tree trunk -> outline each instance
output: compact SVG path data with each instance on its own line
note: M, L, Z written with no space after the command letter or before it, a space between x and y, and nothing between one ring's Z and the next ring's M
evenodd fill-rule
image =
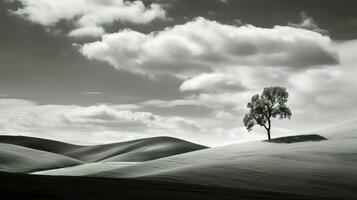
M271 140L270 132L271 128L271 121L269 116L268 121L268 126L267 130L268 136L268 140Z

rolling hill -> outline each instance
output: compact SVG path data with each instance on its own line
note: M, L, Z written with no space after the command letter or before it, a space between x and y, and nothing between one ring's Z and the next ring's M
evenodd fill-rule
M149 138L141 139L125 142L83 147L64 153L67 155L78 159L87 162L96 162L100 161L105 162L141 162L155 159L184 153L203 149L207 148L207 147L192 143L182 140L176 138L166 137L155 137Z
M19 136L0 136L0 143L4 143L13 144L33 149L40 150L63 155L88 163L101 161L104 162L141 162L174 155L207 148L207 147L175 138L167 137L157 137L140 139L131 141L107 144L90 146L79 146L47 139Z
M327 138L327 140L292 143L277 143L260 141L236 144L187 153L140 163L128 166L120 166L110 169L105 169L101 172L87 173L88 176L119 178L132 178L150 180L155 180L220 187L237 188L280 192L294 194L302 194L321 197L327 197L347 199L354 199L357 195L357 122L352 122L343 126L314 132ZM64 175L77 175L69 170L51 170L51 173L41 172L41 174Z
M207 148L178 139L166 137L158 137L111 144L92 146L77 146L64 143L66 147L60 147L61 143L47 147L43 142L41 148L56 150L55 148L65 148L66 150L57 151L65 156L69 156L89 162L81 165L65 166L59 169L53 169L51 159L48 160L50 168L41 168L43 160L38 161L32 157L33 153L21 153L16 162L12 161L5 167L20 172L31 172L42 175L83 176L94 178L89 180L96 180L96 178L116 178L120 180L129 180L146 181L150 183L185 184L189 186L200 186L210 188L223 188L241 191L269 192L273 194L286 195L291 199L295 196L303 195L309 199L354 199L357 195L357 121L323 130L314 131L306 135L278 138L271 142L261 141L242 143L207 149ZM16 158L18 149L25 149L31 152L36 150L9 144L2 144L1 159ZM35 163L35 167L24 170L21 168L24 163ZM37 143L35 138L31 144L34 149ZM38 151L47 155L54 156L49 152Z
M57 154L47 152L28 148L20 146L9 144L0 143L0 171L9 172L17 172L26 173L36 171L49 169L60 168L82 164L82 162L78 160L72 158Z

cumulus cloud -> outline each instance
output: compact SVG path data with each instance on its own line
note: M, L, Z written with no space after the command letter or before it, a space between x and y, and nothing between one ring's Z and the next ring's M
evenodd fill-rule
M218 71L211 73L203 73L186 80L184 80L180 88L182 92L195 91L195 93L182 93L185 95L181 102L190 101L197 105L206 107L211 110L211 114L205 117L206 121L203 126L207 129L214 130L218 127L226 131L234 129L238 126L242 126L242 118L247 111L246 106L252 95L261 92L264 87L278 85L286 87L290 95L287 103L293 112L292 120L281 121L277 120L272 123L276 131L280 129L295 129L289 132L295 134L306 131L325 127L328 124L336 124L342 121L356 119L355 111L357 108L353 102L357 97L355 90L357 83L355 76L357 69L355 65L357 59L354 53L357 49L357 40L341 42L333 42L331 48L339 54L340 62L339 66L327 66L296 71L292 71L286 68L270 67L252 68L248 66L239 66L239 69L234 70ZM224 88L226 81L236 81L236 85L242 85L246 88L244 90L236 89L229 90ZM158 105L173 105L176 100L156 101Z
M162 117L149 112L143 112L118 109L118 107L105 105L90 106L86 107L74 106L48 105L46 106L40 106L20 118L14 119L16 120L21 119L23 125L36 126L45 126L49 127L58 126L72 126L76 127L81 126L111 126L116 125L120 128L127 127L125 125L143 127L154 129L171 129L183 127L189 127L198 130L191 121L178 117ZM52 112L48 112L48 110L53 110Z
M68 33L68 36L73 37L82 37L86 36L91 37L98 37L104 34L105 32L104 28L96 26L86 26L88 27L84 27L78 28L73 30Z
M235 76L231 73L203 73L192 78L184 81L181 85L180 88L181 91L211 91L209 92L216 91L227 91L231 90L236 91L240 91L245 90L245 86L243 86L239 79L239 77Z
M298 130L302 127L308 129L322 127L326 124L330 124L339 123L340 121L353 119L356 117L354 112L357 108L352 101L357 98L357 94L354 92L357 82L355 75L357 73L355 65L357 61L353 53L357 48L357 42L355 40L340 42L333 42L331 48L339 54L340 60L339 66L326 66L318 68L312 68L299 71L292 71L282 68L262 68L262 70L249 69L240 67L237 71L229 71L225 73L223 77L234 77L248 89L242 91L236 90L226 91L228 90L216 90L222 82L215 82L214 79L205 81L209 84L211 81L214 86L201 84L196 84L202 86L199 94L186 96L191 100L194 100L207 107L211 107L214 111L213 115L219 119L220 111L230 112L239 118L244 115L246 104L252 95L260 92L264 87L278 85L286 87L290 95L288 103L293 112L293 119L289 121L280 121L273 126L293 127ZM189 84L191 79L187 79L181 86L181 90L184 84ZM191 82L190 87L197 87L195 82ZM193 76L192 80L196 79ZM221 117L224 118L224 113Z
M107 62L117 69L154 76L160 74L170 74L179 77L189 77L206 72L211 72L221 68L234 68L238 65L253 66L278 66L289 67L297 69L322 65L332 65L338 63L337 55L331 48L331 38L309 30L283 26L275 26L271 28L261 28L250 25L242 26L227 25L199 17L192 21L179 25L168 27L163 30L146 34L127 29L119 32L103 35L100 41L85 44L80 47L80 52L88 58Z
M35 23L43 25L47 27L52 27L62 20L72 21L77 28L69 33L69 36L77 37L86 36L97 36L104 33L102 26L106 24L110 24L116 21L131 22L129 23L143 24L148 23L155 19L164 19L166 14L164 9L158 4L152 4L146 7L142 1L109 0L102 1L94 0L13 0L9 0L12 1L21 2L22 7L12 11L15 14L23 17L26 19Z

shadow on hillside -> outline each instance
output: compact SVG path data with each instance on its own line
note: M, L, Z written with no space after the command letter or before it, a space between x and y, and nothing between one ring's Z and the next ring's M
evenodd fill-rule
M311 134L307 135L301 135L291 136L275 138L270 140L265 140L265 142L282 143L294 143L301 142L316 141L320 141L327 140L327 138L321 136L316 134Z

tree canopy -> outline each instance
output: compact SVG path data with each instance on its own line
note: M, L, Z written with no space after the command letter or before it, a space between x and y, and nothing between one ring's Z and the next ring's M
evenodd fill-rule
M280 119L288 118L289 120L293 114L286 104L288 99L289 95L286 88L279 86L270 87L264 88L263 92L259 96L259 94L252 96L251 101L246 105L249 109L249 113L246 114L243 120L244 124L248 131L251 131L254 126L257 125L263 126L266 130L268 134L268 139L271 139L270 135L271 125L271 119L277 117Z

